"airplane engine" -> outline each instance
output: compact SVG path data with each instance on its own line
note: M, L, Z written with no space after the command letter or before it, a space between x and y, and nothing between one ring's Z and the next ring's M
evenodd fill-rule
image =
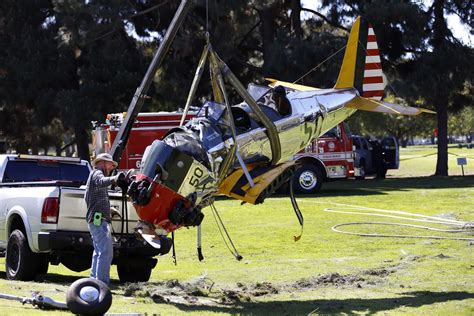
M202 200L202 194L205 190L206 185L214 181L209 175L208 168L187 153L171 146L160 140L156 140L147 149L143 158L140 171L128 188L128 193L140 219L147 222L160 227L169 232L173 231L182 226L198 226L204 218L199 204Z

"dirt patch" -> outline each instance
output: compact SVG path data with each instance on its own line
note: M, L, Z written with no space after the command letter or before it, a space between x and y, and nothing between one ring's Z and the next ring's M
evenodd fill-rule
M437 255L432 258L443 259L448 259L453 257L445 255L442 253L441 253Z
M372 276L383 277L381 278L386 277L391 274L395 272L395 268L391 267L392 268L385 268L371 269L364 272L363 274Z
M183 282L176 280L152 283L138 283L128 284L120 288L123 292L124 296L145 298L147 297L157 303L168 303L192 305L223 306L235 305L240 303L251 302L263 297L284 293L292 293L296 291L308 291L322 287L351 287L360 288L366 285L372 285L381 281L386 277L395 271L393 267L368 270L356 275L345 275L337 273L331 273L303 279L287 284L283 284L277 285L270 282L260 282L248 284L244 284L239 282L234 286L220 287L207 277L200 278L187 282Z

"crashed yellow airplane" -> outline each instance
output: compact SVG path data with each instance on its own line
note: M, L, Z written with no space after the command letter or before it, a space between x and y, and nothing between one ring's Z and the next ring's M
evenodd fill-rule
M199 80L205 60L209 59L215 102L207 101L195 118L183 126L170 130L162 140L156 140L145 152L139 173L129 187L128 192L140 218L152 228L159 228L160 234L166 234L182 226L198 226L203 219L202 208L213 203L215 195L224 195L253 204L260 203L283 183L289 180L296 167L292 157L312 141L350 116L357 110L408 115L416 115L430 110L396 105L381 101L386 85L375 35L371 25L359 17L352 27L339 76L333 89L321 89L270 79L270 86L249 85L246 90L208 44L204 50L195 80ZM229 104L223 80L231 84L243 99L242 103L234 105ZM188 109L193 93L191 93L185 108Z

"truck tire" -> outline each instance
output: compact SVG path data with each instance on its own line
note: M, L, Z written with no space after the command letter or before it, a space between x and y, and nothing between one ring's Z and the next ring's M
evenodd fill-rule
M360 168L359 166L360 171L359 176L354 177L359 180L361 180L365 179L366 173L365 161L361 161Z
M38 274L47 274L49 266L48 256L45 254L36 254L37 258L37 262L38 262L37 266L37 270Z
M5 262L7 279L14 280L30 281L36 277L38 272L37 259L34 253L30 250L26 236L21 230L15 229L10 235L8 240L6 258Z
M117 272L121 283L132 282L145 282L149 280L151 275L152 267L144 266L140 266L124 263L118 263L117 266Z
M293 182L296 192L304 194L313 194L317 192L321 189L323 181L323 173L319 166L311 164L304 164L295 171L294 178Z
M382 169L377 170L377 176L376 174L377 179L385 179L386 177L387 169L384 167L380 168Z

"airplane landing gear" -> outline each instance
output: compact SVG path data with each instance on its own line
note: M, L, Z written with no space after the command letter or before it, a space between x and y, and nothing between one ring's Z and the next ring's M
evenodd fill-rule
M68 289L66 296L66 301L68 309L74 314L89 315L103 315L108 311L112 303L112 295L110 290L106 284L100 280L89 278L83 278L74 282Z

